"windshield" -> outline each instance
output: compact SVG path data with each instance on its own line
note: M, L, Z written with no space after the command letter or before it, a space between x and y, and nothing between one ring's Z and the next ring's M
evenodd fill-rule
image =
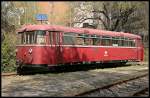
M28 32L23 32L19 34L21 37L21 44L45 44L46 42L45 38L46 32L44 31L32 31Z

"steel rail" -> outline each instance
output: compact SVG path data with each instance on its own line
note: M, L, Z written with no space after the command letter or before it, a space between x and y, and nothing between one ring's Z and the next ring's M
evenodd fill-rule
M136 80L136 79L144 77L148 75L148 73L146 73L146 74L138 76L128 79L127 79L114 83L101 87L95 89L91 89L93 90L83 92L76 95L74 96L81 96L94 92L102 89L106 89L116 85L128 82L132 80ZM133 93L133 95L134 95L134 94Z
M2 73L2 76L13 76L18 74L16 72L12 72L10 73Z

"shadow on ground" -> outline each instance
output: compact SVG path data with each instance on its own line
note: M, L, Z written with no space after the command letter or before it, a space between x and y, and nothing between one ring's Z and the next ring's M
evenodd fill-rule
M81 71L85 71L93 69L99 69L110 68L123 67L127 66L131 66L133 64L101 64L98 63L94 64L81 64L67 65L53 67L44 69L40 68L36 69L38 68L31 69L27 69L23 72L19 74L24 75L29 75L40 74L55 73L60 73L64 72L62 73L66 72L64 73L70 72Z

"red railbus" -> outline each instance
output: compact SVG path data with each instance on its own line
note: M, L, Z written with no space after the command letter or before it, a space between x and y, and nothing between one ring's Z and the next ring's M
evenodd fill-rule
M16 48L17 48L16 53L16 60L18 65L19 63L19 66L29 66L27 67L34 66L48 66L48 67L66 64L70 63L78 63L91 62L108 63L112 62L115 63L119 62L121 63L125 63L129 61L143 61L143 45L140 36L128 33L109 31L93 29L83 28L72 28L60 26L40 25L27 25L18 30L18 34L21 38L21 44L17 45Z

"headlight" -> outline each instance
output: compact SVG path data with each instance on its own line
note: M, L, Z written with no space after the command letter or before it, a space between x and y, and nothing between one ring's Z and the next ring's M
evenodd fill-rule
M32 53L32 49L30 47L29 51L30 55Z
M18 49L15 49L15 53L19 52L18 51Z

